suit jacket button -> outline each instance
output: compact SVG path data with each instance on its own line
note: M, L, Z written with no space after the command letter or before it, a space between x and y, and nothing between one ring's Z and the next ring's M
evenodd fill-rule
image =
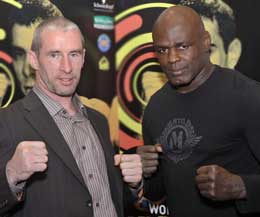
M86 206L91 207L92 207L92 203L91 200L87 200L89 201L86 201Z

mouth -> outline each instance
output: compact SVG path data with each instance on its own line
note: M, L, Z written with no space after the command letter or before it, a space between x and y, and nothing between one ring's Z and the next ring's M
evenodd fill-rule
M178 70L174 69L175 70L171 69L169 69L171 70L167 69L167 74L172 77L178 77L183 75L185 71L185 69L183 68L181 69L176 69Z
M59 79L63 85L68 86L72 84L74 80L73 78L61 78Z

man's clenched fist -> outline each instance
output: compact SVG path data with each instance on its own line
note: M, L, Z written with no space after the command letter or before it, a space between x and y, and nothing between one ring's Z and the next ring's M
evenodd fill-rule
M12 158L8 161L6 168L7 177L9 184L15 184L22 181L26 181L30 176L36 172L41 172L47 170L48 154L45 143L41 141L24 141L20 143L19 143Z

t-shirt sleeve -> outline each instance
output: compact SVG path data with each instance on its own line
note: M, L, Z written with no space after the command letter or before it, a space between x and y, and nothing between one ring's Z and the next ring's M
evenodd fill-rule
M256 213L260 212L260 208L259 204L260 198L260 86L256 83L252 83L252 86L246 88L242 97L244 98L243 102L243 111L241 111L241 115L243 119L244 136L248 143L250 149L259 166L257 171L253 174L239 174L244 181L247 193L247 197L243 200L239 200L236 202L237 206L239 212L244 213Z

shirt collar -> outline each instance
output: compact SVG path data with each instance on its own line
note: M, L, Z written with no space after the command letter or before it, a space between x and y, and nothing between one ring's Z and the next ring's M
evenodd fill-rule
M34 85L33 90L35 93L40 99L43 104L49 112L52 117L53 117L59 113L64 111L66 112L64 108L59 103L54 100L38 87L35 86ZM74 105L76 106L77 111L83 113L86 118L88 117L86 108L80 100L79 96L75 93L73 96L72 100Z

